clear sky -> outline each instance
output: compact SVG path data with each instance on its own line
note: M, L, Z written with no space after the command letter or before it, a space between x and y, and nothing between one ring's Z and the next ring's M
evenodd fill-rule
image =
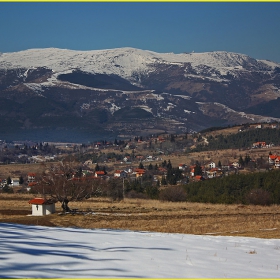
M60 2L36 3L28 2L24 3L0 2L0 52L11 52L34 48L41 48L52 47L79 50L88 50L107 49L123 47L131 47L160 52L172 52L176 53L187 52L226 51L242 53L258 59L268 59L280 63L280 2L260 3L250 3L226 2L222 3L188 2L159 2L108 2L70 2L66 3Z

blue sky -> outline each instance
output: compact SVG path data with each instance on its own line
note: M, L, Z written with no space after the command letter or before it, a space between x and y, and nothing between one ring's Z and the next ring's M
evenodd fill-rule
M0 52L11 52L33 48L40 48L53 47L80 50L86 50L107 49L123 47L132 47L159 52L172 52L176 53L187 52L226 51L242 53L258 59L267 59L280 62L280 2L270 3L250 3L226 2L222 3L180 2L159 3L155 2L118 2L102 2L34 3L30 2L24 3L0 2Z

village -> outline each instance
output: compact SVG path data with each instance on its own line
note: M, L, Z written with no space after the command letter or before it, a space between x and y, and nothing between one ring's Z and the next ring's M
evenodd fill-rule
M169 185L185 185L189 183L241 173L270 170L280 168L280 157L278 153L278 146L273 143L268 143L264 141L252 142L250 146L244 149L236 149L200 152L191 152L192 147L196 147L199 138L205 143L205 136L189 135L166 135L145 137L137 136L130 140L99 141L88 144L70 143L37 143L29 141L9 143L0 142L2 166L0 164L0 186L2 192L11 192L32 193L32 189L39 184L42 178L42 173L52 165L63 160L74 161L77 169L71 176L70 180L79 180L83 178L89 180L100 180L107 181L114 179L131 182L138 181L153 185L159 188ZM238 132L244 131L244 127L233 128ZM264 125L256 125L253 129L262 129ZM279 127L274 124L272 128L276 129Z

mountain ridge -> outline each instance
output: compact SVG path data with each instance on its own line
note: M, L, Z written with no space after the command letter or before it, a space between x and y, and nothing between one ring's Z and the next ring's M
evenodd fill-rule
M89 141L97 131L106 134L110 133L116 136L120 134L135 133L171 132L177 133L204 129L210 126L235 124L247 122L279 121L276 107L279 102L275 102L280 96L280 64L272 61L255 59L243 54L221 51L201 53L159 53L126 47L115 49L84 51L78 51L54 48L34 49L11 53L1 53L0 58L0 98L14 102L14 107L8 101L6 110L0 110L0 120L3 125L0 131L5 136L8 130L17 130L23 134L37 129L39 124L42 129L51 130L61 129L66 132L75 129L75 133L90 134L87 139ZM42 114L36 110L36 116L31 112L38 102L34 97L39 98L43 104ZM29 106L28 111L19 105Z

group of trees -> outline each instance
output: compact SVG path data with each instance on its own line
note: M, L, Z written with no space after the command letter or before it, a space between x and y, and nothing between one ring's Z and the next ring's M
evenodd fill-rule
M33 191L40 193L45 197L51 199L56 202L58 201L62 204L62 208L66 211L69 211L68 203L71 201L76 201L88 198L99 192L100 186L96 181L86 177L82 177L80 173L80 168L76 166L71 162L65 162L61 161L59 164L53 165L47 170L42 174L40 182L35 186Z
M240 148L246 148L251 147L254 142L263 141L267 143L272 143L276 145L280 145L280 129L263 128L261 129L252 129L244 131L239 132L234 134L226 135L220 134L215 137L211 135L207 137L208 145L206 146L203 144L198 145L195 151L212 150L225 149Z
M235 174L219 178L214 178L210 180L201 181L201 182L190 183L184 186L187 194L187 201L194 202L217 203L234 204L232 203L251 204L259 204L263 205L276 204L280 204L280 170L271 170L273 171L262 172L258 172L247 174Z

